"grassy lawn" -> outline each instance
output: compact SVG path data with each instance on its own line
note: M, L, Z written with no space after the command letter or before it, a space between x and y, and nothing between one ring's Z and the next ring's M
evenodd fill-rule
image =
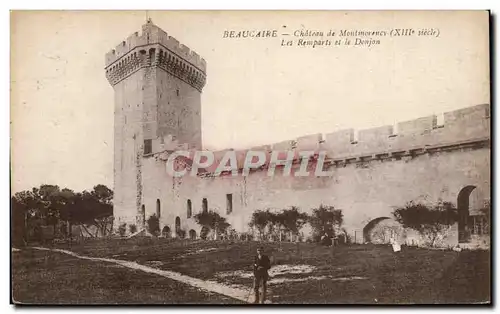
M399 303L460 303L481 302L490 301L490 251L470 251L456 252L404 247L402 252L394 254L389 246L360 245L329 248L307 243L265 243L264 247L273 260L273 265L307 265L314 266L314 270L308 273L278 274L272 279L284 279L279 283L270 285L272 303L339 303L376 304ZM162 269L175 271L197 278L251 287L252 279L238 276L219 277L220 272L241 271L250 272L255 249L261 244L254 242L231 243L227 242L175 240L143 238L124 240L95 240L73 245L61 244L60 248L68 249L84 255L128 260Z
M82 260L60 253L24 249L21 251L12 253L12 293L14 303L41 304L164 304L181 303L188 304L201 303L205 304L214 303L240 303L239 301L203 291L188 285L166 278L138 271L107 263Z

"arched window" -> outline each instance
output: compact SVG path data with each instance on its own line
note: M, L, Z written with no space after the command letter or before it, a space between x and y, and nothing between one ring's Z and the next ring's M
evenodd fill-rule
M141 223L144 227L146 219L145 216L145 206L144 203L141 207L140 219L143 221L140 221L140 225Z
M159 219L161 215L161 206L160 201L161 200L157 199L156 204L156 215Z
M187 202L187 218L191 218L192 216L192 203L190 199L188 199Z
M226 194L226 202L227 206L226 210L226 214L231 214L233 210L233 203L232 194Z
M208 202L206 198L203 198L202 203L202 210L203 212L207 212L208 210Z
M178 234L181 228L181 224L180 217L177 216L175 220L175 230L176 234Z

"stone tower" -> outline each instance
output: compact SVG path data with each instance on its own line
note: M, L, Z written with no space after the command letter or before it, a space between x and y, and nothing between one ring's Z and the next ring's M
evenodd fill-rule
M174 139L179 143L188 144L190 148L202 149L201 124L201 94L206 78L206 61L155 25L149 20L142 28L142 34L136 32L105 55L105 71L107 79L114 89L114 204L115 226L122 223L135 224L140 228L144 226L144 213L142 195L142 166L144 157L163 150L164 142Z

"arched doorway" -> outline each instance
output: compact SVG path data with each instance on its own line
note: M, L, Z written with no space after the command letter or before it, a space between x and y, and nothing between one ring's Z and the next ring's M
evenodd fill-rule
M197 236L196 233L196 231L192 229L189 231L189 237L191 240L195 240Z
M179 236L179 232L181 228L181 221L179 216L178 215L175 219L175 228L176 236Z
M163 227L161 235L166 238L171 238L172 234L171 236L171 230L168 226L164 226L166 227Z
M461 189L458 195L457 200L458 222L458 243L465 243L470 241L470 233L469 218L470 214L469 210L471 193L477 188L474 186L470 185Z
M391 238L393 237L397 239L402 235L404 230L401 224L394 220L388 217L379 217L372 220L363 228L363 232L364 242L372 243L377 244L385 244L390 243Z
M160 201L158 198L156 201L156 215L159 219L161 216L161 206Z

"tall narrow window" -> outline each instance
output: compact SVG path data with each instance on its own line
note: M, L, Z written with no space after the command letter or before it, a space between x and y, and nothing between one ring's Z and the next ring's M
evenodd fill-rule
M179 236L179 232L181 228L181 222L180 217L177 216L175 220L175 231L177 236Z
M179 96L179 89L176 90L176 95Z
M156 204L156 215L159 219L160 218L161 212L161 208L160 201L161 200L157 199Z
M188 199L187 202L187 218L191 218L192 214L192 203L190 199Z
M151 154L152 152L152 140L150 139L146 139L148 140L144 140L144 154Z
M232 194L226 194L226 202L227 206L226 211L227 214L231 214L233 209Z
M206 198L203 198L202 203L202 210L203 212L207 212L208 210L208 202Z
M145 206L144 203L141 207L140 218L141 219L137 222L143 226L145 226L146 219L145 214Z

